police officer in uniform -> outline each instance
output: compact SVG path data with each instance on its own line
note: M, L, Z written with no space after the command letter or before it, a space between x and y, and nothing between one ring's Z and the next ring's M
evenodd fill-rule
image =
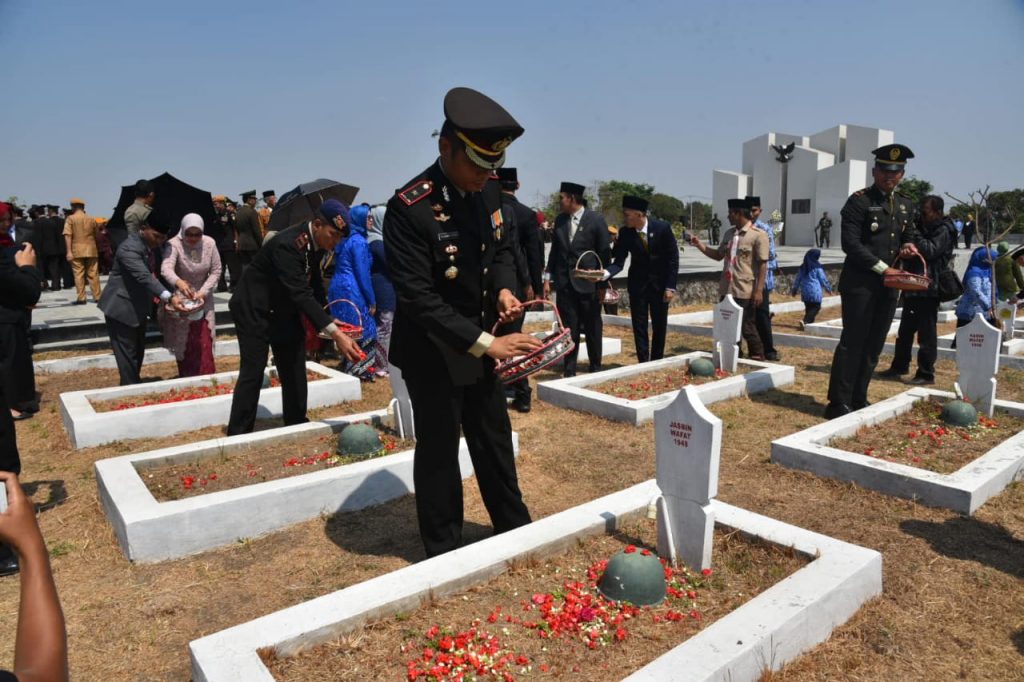
M305 333L301 317L308 317L314 328L331 337L340 352L353 363L364 357L357 344L338 329L336 323L315 298L311 278L320 272L314 259L317 248L332 252L346 232L348 209L336 199L323 202L314 220L281 231L260 250L243 273L229 304L237 332L240 360L240 372L233 395L227 435L253 432L269 347L273 349L276 368L281 385L284 423L288 425L306 422L307 392L304 345Z
M414 411L416 436L414 479L419 527L428 557L458 548L462 542L463 497L458 455L460 429L467 442L480 489L496 534L531 522L518 485L504 391L492 372L496 361L538 349L541 341L521 332L495 337L489 333L497 320L508 322L522 314L522 306L513 293L516 286L513 249L502 215L500 190L490 173L503 165L506 147L524 131L508 112L487 96L467 88L454 88L444 98L445 121L439 135L439 160L404 186L388 201L383 230L388 263L398 298L390 349L390 361L402 370Z
M889 266L896 258L903 243L909 241L903 230L913 227L914 205L911 199L896 192L896 187L904 175L906 161L915 155L905 145L891 144L873 150L876 160L872 171L874 184L851 195L841 211L841 244L846 257L839 282L842 305L843 332L833 357L825 418L832 419L867 406L867 389L895 312L898 290L883 286L883 275L897 272Z

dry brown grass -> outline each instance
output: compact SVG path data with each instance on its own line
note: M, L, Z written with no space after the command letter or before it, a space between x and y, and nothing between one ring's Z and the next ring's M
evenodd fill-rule
M823 643L772 678L784 680L1024 680L1024 486L1016 483L968 518L770 464L770 440L820 422L831 356L829 352L780 348L784 361L797 365L796 384L768 393L709 406L725 423L719 491L721 500L884 553L884 591ZM91 464L100 458L222 435L219 427L158 439L72 451L55 409L57 392L116 384L115 370L38 378L45 402L38 417L17 424L27 486L44 509L40 518L67 618L72 672L80 680L183 680L189 677L187 644L191 640L390 571L423 558L411 496L370 509L302 523L281 532L189 558L152 565L132 565L124 559L99 506ZM636 428L536 402L530 415L511 414L520 437L519 480L534 517L543 517L654 476L654 444L651 424ZM18 599L18 580L1 579L0 622L10 624L0 632L0 666L10 664ZM487 517L473 483L466 485L467 541L489 535ZM316 410L311 417L343 414L382 406L387 400L386 384L369 385L360 404ZM1000 397L1024 399L1024 373L1005 369L1000 374ZM710 339L671 334L668 353L710 349ZM899 382L874 381L869 395L873 402L905 389ZM943 360L938 366L938 388L950 387L955 366ZM634 362L631 338L624 338L625 355L604 366ZM145 369L146 374L174 375L171 365ZM626 329L605 328L609 335L629 337ZM219 360L219 371L233 364Z

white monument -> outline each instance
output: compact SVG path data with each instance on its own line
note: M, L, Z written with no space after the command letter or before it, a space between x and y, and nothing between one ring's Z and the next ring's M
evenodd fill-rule
M741 335L743 308L737 304L731 294L727 294L723 300L714 308L713 329L713 360L715 367L731 374L736 372L739 354L739 346Z
M825 210L832 218L834 226L838 224L838 216L849 195L872 184L871 171L874 161L870 150L896 141L892 130L850 125L838 125L811 135L797 135L769 132L744 142L742 146L742 172L713 170L713 211L726 216L727 199L752 195L759 196L765 216L779 209L785 221L785 244L791 246L814 246L814 229ZM835 227L832 232L832 246L839 246Z
M956 330L956 335L958 375L957 392L974 406L978 412L992 417L997 383L995 376L998 370L999 356L1001 345L1001 331L987 322L979 313L970 323Z
M659 555L677 564L681 561L695 571L711 567L714 516L710 502L717 494L722 430L722 422L704 406L693 386L686 386L669 405L655 412L656 478L661 494L657 501L658 535L657 547Z

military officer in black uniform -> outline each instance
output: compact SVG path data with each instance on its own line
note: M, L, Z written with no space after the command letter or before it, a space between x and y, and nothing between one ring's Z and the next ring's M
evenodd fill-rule
M305 335L301 315L308 317L314 328L331 337L340 352L353 363L364 357L356 342L343 334L315 297L311 278L320 275L315 256L317 248L332 252L346 232L348 210L339 200L324 201L314 220L281 231L258 252L244 272L228 305L236 327L241 362L239 375L233 395L227 434L232 435L251 432L254 427L269 347L273 349L275 365L281 385L284 423L289 425L306 422L307 392L304 346Z
M508 232L512 242L516 263L517 285L515 295L522 301L532 300L543 291L543 244L536 212L524 205L516 198L515 193L519 188L517 168L504 167L497 170L505 222L509 224ZM523 378L509 385L513 396L512 408L521 413L531 412L531 390L528 378ZM521 317L499 330L504 333L521 331L525 319Z
M480 489L496 534L531 522L518 485L504 392L493 372L495 361L539 349L541 342L528 334L516 333L495 337L489 333L497 321L508 322L522 314L522 306L513 293L516 286L513 250L502 215L499 185L490 174L504 163L505 150L524 130L506 110L485 95L467 88L453 88L444 99L445 120L439 135L439 160L396 192L388 203L384 221L385 249L398 299L389 360L402 370L413 407L416 436L414 479L419 527L428 557L458 548L462 542L463 498L458 454L460 429L467 442Z
M839 282L842 305L843 332L833 356L825 417L831 419L867 406L867 389L895 312L898 290L883 286L883 275L896 271L889 266L896 258L903 243L909 241L903 230L912 228L915 208L911 199L898 193L896 187L904 175L906 161L915 155L905 145L891 144L873 150L876 160L872 171L874 184L851 195L841 211L841 245L846 257Z

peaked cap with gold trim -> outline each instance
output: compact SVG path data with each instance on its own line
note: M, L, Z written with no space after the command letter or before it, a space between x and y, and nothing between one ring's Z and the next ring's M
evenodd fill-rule
M496 170L504 164L506 148L525 131L521 125L498 103L478 91L464 87L456 87L447 93L444 100L444 111L446 119L454 129L456 135L465 145L466 154L476 165L489 170Z

